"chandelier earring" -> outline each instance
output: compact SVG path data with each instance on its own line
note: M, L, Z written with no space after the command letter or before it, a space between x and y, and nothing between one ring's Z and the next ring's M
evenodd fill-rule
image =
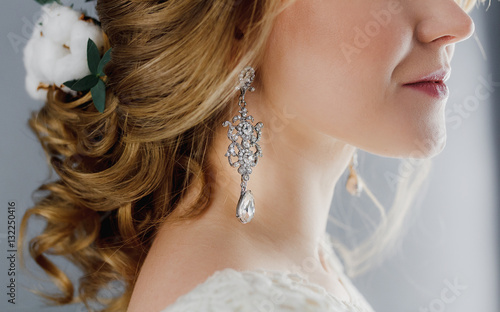
M231 142L224 156L228 158L229 164L233 167L238 168L238 172L241 176L241 191L239 200L236 209L236 216L241 223L245 224L251 221L255 213L255 204L254 197L251 191L246 189L252 170L258 163L258 157L262 157L261 146L257 143L260 139L262 135L261 130L263 123L259 122L253 125L254 119L251 115L248 115L248 111L246 107L245 95L247 91L253 92L255 89L251 85L255 77L255 71L251 66L247 66L241 72L239 76L239 83L236 89L240 91L239 102L238 102L240 114L233 117L231 122L226 120L222 125L228 128L227 136Z

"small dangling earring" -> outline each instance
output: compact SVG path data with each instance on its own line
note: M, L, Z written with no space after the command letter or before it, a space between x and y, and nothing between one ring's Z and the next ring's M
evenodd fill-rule
M346 184L346 188L349 193L354 196L359 197L363 189L362 185L359 180L357 175L356 168L358 167L357 156L357 150L356 150L353 155L351 161L349 165L349 175Z
M229 127L227 135L231 142L228 147L228 149L224 156L227 156L229 163L232 167L238 167L238 171L241 175L241 194L236 209L236 217L244 224L250 222L254 216L255 212L255 204L253 195L250 190L247 190L247 183L252 172L252 168L258 163L258 157L262 157L261 147L257 143L261 137L261 129L264 123L258 122L255 126L251 124L255 120L248 112L246 106L245 95L248 90L252 92L256 89L250 86L254 79L255 75L255 71L250 65L243 69L239 75L239 84L236 88L240 93L238 104L240 108L239 113L241 114L233 117L232 122L226 121L221 125ZM237 157L237 160L233 162L231 157ZM237 142L240 137L241 142Z

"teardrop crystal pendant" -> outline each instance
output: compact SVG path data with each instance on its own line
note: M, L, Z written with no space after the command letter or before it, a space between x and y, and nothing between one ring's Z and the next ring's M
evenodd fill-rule
M236 209L236 217L244 224L251 221L255 212L255 204L253 195L250 190L247 190L247 185L253 168L257 165L259 157L262 157L262 151L260 146L257 142L261 139L263 123L258 121L254 126L254 118L248 112L246 106L245 95L247 91L255 91L251 84L255 76L255 71L251 66L246 66L239 75L239 83L236 89L241 91L238 104L240 108L239 115L234 116L231 121L225 121L222 125L228 128L227 136L231 142L224 156L226 156L230 165L236 168L241 177L241 188L240 197Z
M255 213L255 204L253 195L250 190L246 190L245 193L241 195L237 205L236 213L236 217L244 224L250 222L252 219Z

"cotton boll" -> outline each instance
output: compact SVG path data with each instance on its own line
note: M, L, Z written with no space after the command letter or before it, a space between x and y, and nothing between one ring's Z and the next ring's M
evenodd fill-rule
M80 14L68 7L60 5L54 2L51 6L48 6L46 11L42 18L43 32L45 36L46 36L56 43L61 45L66 44L70 41L70 37L71 31L73 26L79 19Z
M37 42L36 50L38 54L38 61L41 73L42 74L41 78L48 81L53 82L54 78L54 68L56 61L69 54L69 50L60 45L55 44L47 39L43 38Z
M36 38L29 40L26 46L24 51L25 55L25 66L28 73L31 74L39 79L39 81L48 81L48 77L46 77L42 69L42 64L40 58L41 54L40 53L41 49L46 45L51 45L50 41L42 37L40 38Z
M28 74L25 78L25 86L26 90L31 97L36 100L38 100L45 101L47 96L47 90L41 88L41 89L37 90L38 87L40 82L38 78L32 75Z
M70 45L71 53L77 56L87 58L87 43L89 38L93 40L99 49L102 50L103 45L103 41L102 30L95 24L79 20L73 26L71 33Z
M36 76L41 76L39 69L38 63L37 56L35 52L36 51L37 41L41 39L43 31L42 30L42 26L38 23L41 23L42 19L41 17L33 26L33 31L30 38L27 42L23 50L23 61L25 68L27 72L36 72Z
M106 52L104 51L103 51L104 45L104 40L102 30L100 27L94 24L90 24L89 33L89 38L92 39L100 51L100 52Z
M42 14L33 28L33 32L23 51L23 62L26 69L25 87L31 97L38 100L46 100L47 90L43 89L36 90L41 83L47 85L54 85L61 87L63 91L75 96L78 93L61 84L65 81L82 78L90 73L87 63L87 43L89 38L95 42L101 53L103 52L104 39L101 28L93 23L79 20L82 13L56 3L42 5Z
M53 80L55 85L59 86L65 82L69 80L79 79L84 77L90 74L86 58L82 58L77 56L73 54L69 54L56 61L54 68L54 73Z
M40 69L38 57L37 53L39 45L42 44L38 41L46 39L41 34L43 31L42 25L41 27L37 21L33 28L33 32L31 36L23 50L23 59L25 67L27 71L31 70L33 72L39 77L42 76Z

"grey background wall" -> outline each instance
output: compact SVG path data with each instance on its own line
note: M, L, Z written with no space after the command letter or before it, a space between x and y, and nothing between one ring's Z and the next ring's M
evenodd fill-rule
M476 90L491 74L493 82L500 82L500 71L498 53L500 49L500 3L494 2L487 12L484 6L477 9L472 14L476 24L476 36L485 48L486 60L475 38L458 44L452 64L453 73L449 83L451 91L448 107L448 139L446 149L436 157L425 196L419 204L419 214L404 241L402 251L378 268L353 281L377 310L391 312L412 311L499 312L499 262L498 233L499 215L498 178L500 171L497 160L499 153L500 83L490 85L488 96L478 95ZM31 110L39 108L41 104L31 99L24 90L24 68L22 62L22 49L30 33L39 5L33 1L4 1L0 6L0 95L0 161L0 290L0 312L23 311L85 311L78 305L62 308L44 307L41 300L25 288L43 285L46 290L55 288L50 284L20 271L18 258L11 264L9 255L16 254L8 245L7 226L9 203L15 203L15 219L18 226L25 210L32 205L31 194L49 175L42 150L26 123ZM361 152L360 174L372 174L373 178L367 181L374 190L387 191L386 182L377 173L383 174L383 168L396 164L392 161ZM8 302L9 270L12 266L16 271L15 305ZM72 265L58 259L56 263L69 272L73 279L80 274ZM28 236L36 233L43 223L34 219ZM336 195L341 192L342 183L338 184ZM46 278L39 270L37 277ZM331 209L337 209L335 200ZM28 267L34 268L33 263L28 262Z

